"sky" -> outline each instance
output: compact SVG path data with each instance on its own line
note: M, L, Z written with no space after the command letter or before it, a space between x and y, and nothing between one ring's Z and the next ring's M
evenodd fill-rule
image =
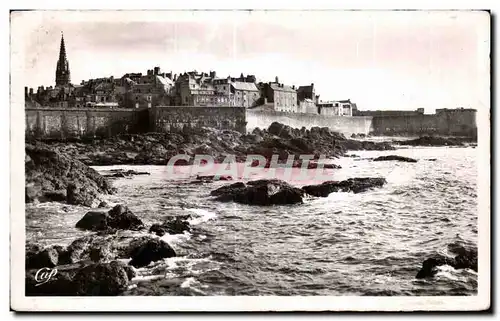
M428 114L439 108L470 108L489 107L489 68L490 29L489 14L482 12L453 11L206 11L33 11L13 13L11 17L11 42L22 42L21 50L15 53L23 56L26 87L54 86L61 31L64 35L72 82L77 84L86 79L112 76L119 77L128 72L143 72L158 65L162 71L177 73L194 70L208 72L215 69L218 77L254 74L260 82L274 81L275 77L285 84L299 86L314 83L321 101L350 99L362 110L412 110L423 107Z

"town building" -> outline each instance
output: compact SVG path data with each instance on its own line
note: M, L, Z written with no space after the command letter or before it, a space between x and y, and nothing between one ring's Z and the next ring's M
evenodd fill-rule
M298 113L297 96L297 92L295 87L288 86L280 83L278 77L276 77L274 82L264 83L260 83L260 86L264 100L264 104L272 103L275 111Z
M247 108L256 106L260 100L260 92L255 83L255 76L251 75L245 77L242 73L239 78L235 78L231 77L215 79L213 81L217 94L227 98L228 106L237 107L245 107Z
M321 115L342 116L353 116L353 103L349 100L328 101L324 102L319 102L317 105L318 109L318 113Z

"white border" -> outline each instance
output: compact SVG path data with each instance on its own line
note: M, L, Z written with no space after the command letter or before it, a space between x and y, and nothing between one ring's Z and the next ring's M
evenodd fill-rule
M481 156L478 160L478 172L481 179L478 182L479 220L479 250L480 262L478 274L478 296L458 297L350 297L346 296L320 297L277 297L273 296L259 297L149 297L77 297L73 298L39 297L24 297L24 246L25 242L24 201L24 136L23 77L28 75L23 75L23 53L17 32L11 45L11 87L12 91L10 108L11 132L11 213L11 308L20 311L421 311L432 310L439 311L454 310L458 311L487 309L490 304L489 289L490 273L490 214L489 139L490 133L488 109L478 109L478 127L479 143L477 149ZM349 3L349 8L392 9L406 7L381 2L355 1ZM212 1L208 4L200 1L197 8L263 8L261 3L225 4L218 5ZM62 4L67 8L95 8L96 2L103 8L126 8L123 4L119 7L96 1L86 1L74 6L67 3ZM458 1L453 3L453 8L483 8L479 2L465 4ZM434 1L420 1L420 8L446 9L450 7L436 5ZM303 3L287 2L286 9L298 9L311 7ZM322 1L318 9L327 8L346 8L326 1ZM185 1L169 5L171 9L186 9ZM48 8L56 8L60 6L52 4L44 4ZM143 7L144 3L136 3L134 8ZM489 62L485 61L485 68L489 68ZM484 50L489 51L489 42ZM15 8L23 8L18 3ZM32 8L39 5L33 2ZM489 102L484 107L490 106Z

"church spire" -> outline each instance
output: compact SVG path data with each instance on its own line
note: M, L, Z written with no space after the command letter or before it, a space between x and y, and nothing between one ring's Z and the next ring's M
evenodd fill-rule
M61 86L68 85L70 82L70 75L69 64L66 55L66 51L63 33L61 31L61 39L59 57L56 68L56 86Z

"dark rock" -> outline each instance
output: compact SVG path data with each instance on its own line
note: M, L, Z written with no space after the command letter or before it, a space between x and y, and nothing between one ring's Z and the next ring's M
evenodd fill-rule
M412 158L394 155L390 155L386 156L381 156L373 159L373 161L391 161L396 160L394 161L409 162L417 162L417 160Z
M89 235L75 240L67 247L64 253L64 255L59 258L64 260L59 264L71 264L82 261L107 262L115 259L117 254L112 243L112 237L104 236Z
M101 201L98 206L98 208L105 208L109 207L109 204L105 201Z
M124 205L119 204L114 207L108 212L108 226L111 228L120 229L139 230L145 227L144 226L143 222Z
M129 280L127 271L124 264L120 262L115 261L108 263L101 263L89 265L79 270L75 275L73 281L75 283L76 295L108 296L115 296L126 290Z
M52 202L63 202L67 200L66 193L63 191L56 191L52 192L45 192L41 198L40 197L40 201L45 202L45 201Z
M291 138L292 136L292 129L291 127L277 122L273 122L268 128L268 131L270 134L278 136L282 138Z
M168 216L162 224L153 224L148 232L154 233L159 236L163 236L167 233L171 235L178 234L182 234L186 231L192 231L189 223L190 215L185 215L181 216Z
M253 205L278 205L302 203L303 192L301 189L294 187L283 181L277 180L255 180L242 185L237 183L222 187L211 192L211 195L217 196L216 200L223 201L233 201L239 203Z
M59 255L57 249L53 248L48 248L38 251L31 251L26 253L26 268L31 268L35 269L36 268L53 267L58 265Z
M150 233L155 233L156 235L161 237L167 233L165 229L163 228L162 224L161 224L156 223L152 225L149 230Z
M134 175L150 175L150 173L146 172L140 172L133 170L128 170L126 171L122 169L116 169L111 171L114 173L110 174L106 174L102 176L106 177L115 178L119 178L130 177ZM166 151L167 150L163 151L166 152Z
M73 183L69 183L67 187L66 194L66 203L74 205L82 205L90 207L94 207L96 199L98 195L93 191L86 188Z
M124 205L118 204L107 212L95 211L88 212L81 220L77 222L76 227L83 229L96 231L111 230L116 229L139 230L143 228L144 226L143 222Z
M132 242L129 247L128 252L132 260L128 263L136 268L146 266L151 263L162 259L176 256L175 251L171 248L169 244L158 238L143 237Z
M134 275L132 270L123 263L116 261L107 263L77 264L59 266L56 271L48 281L42 284L35 277L37 270L28 270L26 274L26 279L25 288L26 296L116 296L126 290L130 279L129 276Z
M399 144L403 145L418 146L463 146L464 142L471 141L473 138L457 138L459 137L448 138L436 136L423 136L416 139L400 141Z
M245 188L247 186L242 182L237 182L232 184L223 186L215 190L211 191L210 195L215 196L217 196L225 194L230 193L234 190Z
M417 279L430 277L434 276L437 272L436 267L444 265L449 265L456 269L471 269L477 272L478 270L478 265L477 261L478 257L477 250L468 250L463 247L454 252L459 253L454 258L446 257L441 255L437 255L433 257L426 259L423 263L421 268L416 276Z
M59 153L51 146L37 142L35 145L31 144L25 144L25 150L26 154L30 161L25 163L25 170L26 202L30 202L36 200L63 201L62 195L66 190L66 196L65 200L70 204L92 206L95 200L99 194L109 194L114 192L114 190L107 180L102 177L98 172L65 153Z
M349 192L358 193L366 191L375 187L380 187L387 183L385 178L350 178L350 179L338 182L339 181L327 181L317 185L309 185L302 187L303 191L308 194L319 197L324 197L328 196L331 192Z
M322 166L323 169L340 169L341 167L340 165L325 163L324 163L320 166ZM309 161L308 163L307 161L307 169L317 169L320 165L318 162L313 161ZM303 161L300 159L294 161L292 167L295 168L302 168L303 164Z
M86 213L83 218L78 221L74 227L87 230L104 230L108 228L108 213L100 211L92 211Z
M221 181L229 181L234 179L231 176L227 175L197 175L196 179L203 182Z

